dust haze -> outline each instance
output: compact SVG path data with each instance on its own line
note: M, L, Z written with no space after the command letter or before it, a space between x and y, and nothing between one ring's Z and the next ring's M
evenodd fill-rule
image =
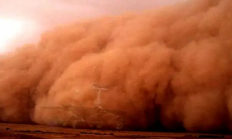
M144 130L151 129L157 130L162 129L174 131L180 130L209 132L224 131L232 131L232 64L232 0L192 0L185 3L176 4L137 14L128 14L81 20L62 26L56 27L52 30L44 33L38 43L23 46L12 52L1 54L0 59L0 94L1 122L32 123L59 126L58 122L62 122L72 114L65 111L42 109L43 106L58 107L62 104L69 104L78 105L82 101L84 106L93 108L97 94L93 87L93 83L109 89L101 94L102 107L107 109L123 111L129 116L128 123L131 127Z

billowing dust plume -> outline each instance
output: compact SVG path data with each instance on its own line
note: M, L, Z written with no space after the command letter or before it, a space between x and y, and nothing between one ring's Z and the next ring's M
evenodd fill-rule
M2 122L29 123L34 123L57 126L70 116L70 112L55 108L64 105L78 105L82 102L83 107L94 107L98 92L92 88L94 84L109 89L101 93L101 106L105 109L125 112L128 117L127 122L129 127L137 129L166 129L174 131L179 130L212 132L232 130L232 22L232 0L192 0L187 2L154 10L137 15L126 15L110 17L103 17L99 19L85 20L69 25L55 28L51 31L43 34L39 43L32 45L26 45L13 52L1 55L0 60L0 105L1 109L0 118ZM47 109L42 107L55 107L52 109Z

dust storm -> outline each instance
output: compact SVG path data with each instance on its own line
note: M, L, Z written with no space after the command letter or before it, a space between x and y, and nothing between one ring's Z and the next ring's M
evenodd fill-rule
M232 131L232 64L232 0L192 0L187 2L168 6L137 14L126 14L118 16L107 16L99 18L80 20L71 24L60 26L42 34L39 43L25 45L11 52L2 54L0 58L0 109L0 116L1 122L22 123L33 123L60 126L59 122L63 122L71 115L69 112L58 109L45 109L41 107L58 107L62 105L77 105L82 104L86 107L94 107L97 96L96 90L92 89L94 84L108 89L101 93L101 106L106 109L124 111L128 117L128 127L145 130L150 129L158 130L163 129L173 131L183 130L190 131L214 132L219 131Z

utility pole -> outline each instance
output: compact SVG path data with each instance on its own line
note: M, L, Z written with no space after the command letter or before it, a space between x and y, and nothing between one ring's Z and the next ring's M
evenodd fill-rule
M96 106L95 107L103 109L102 108L100 105L101 105L100 95L101 97L101 92L103 91L107 91L108 89L104 87L101 87L96 84L93 84L93 89L98 91L97 94L98 92L97 97L97 99L95 103Z

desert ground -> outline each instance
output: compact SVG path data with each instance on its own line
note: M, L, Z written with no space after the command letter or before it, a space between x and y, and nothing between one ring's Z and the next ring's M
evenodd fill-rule
M100 130L78 129L67 128L57 127L45 126L37 125L15 124L9 124L1 123L0 126L0 138L3 139L73 139L77 138L84 139L116 139L121 138L126 139L133 138L133 139L137 138L141 139L145 138L154 139L189 139L202 138L200 139L209 138L232 138L232 135L226 134L214 134L192 133L182 133L160 132L146 132L124 131L120 131L104 130Z

